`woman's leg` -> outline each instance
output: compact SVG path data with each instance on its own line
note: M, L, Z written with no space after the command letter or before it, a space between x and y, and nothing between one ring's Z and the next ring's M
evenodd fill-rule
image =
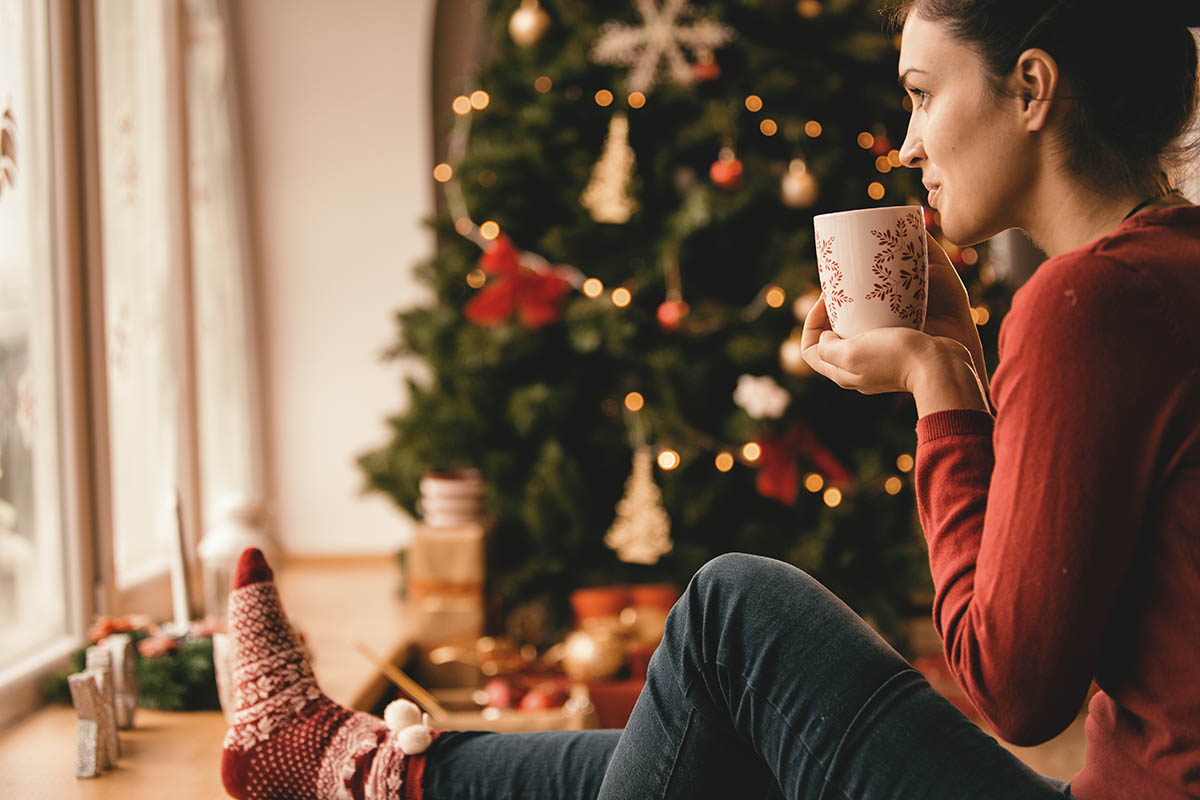
M235 722L227 733L222 760L222 777L229 795L242 800L270 800L303 797L319 800L419 800L423 797L464 799L481 798L536 800L555 798L595 798L620 731L569 731L523 734L445 732L434 735L413 720L394 719L390 722L338 706L319 690L303 647L283 612L271 571L260 551L250 548L240 558L230 599L229 630L233 647L231 671L236 701Z
M1036 774L947 702L906 662L845 605L808 575L785 562L733 553L716 559L700 569L669 616L665 637L651 661L648 681L609 764L599 796L604 800L631 798L785 797L790 798L897 798L990 800L994 798L1063 798L1061 784Z
M442 733L427 753L423 784L425 800L499 800L506 798L525 800L595 800L611 756L621 734L619 730L588 730L584 731L554 731L531 733L505 733L470 731Z

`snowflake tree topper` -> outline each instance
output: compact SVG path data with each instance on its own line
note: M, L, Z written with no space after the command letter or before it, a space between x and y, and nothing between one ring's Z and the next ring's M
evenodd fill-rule
M731 40L736 33L733 29L708 18L702 18L687 26L680 24L680 19L695 13L687 0L663 0L661 8L656 0L636 0L636 5L645 25L633 28L610 20L603 25L601 35L592 48L590 55L593 61L604 64L632 65L625 87L627 91L647 92L658 83L661 62L665 61L664 70L671 81L686 85L695 81L695 75L692 66L683 55L682 48L690 50L694 57L701 60L711 59L713 50Z

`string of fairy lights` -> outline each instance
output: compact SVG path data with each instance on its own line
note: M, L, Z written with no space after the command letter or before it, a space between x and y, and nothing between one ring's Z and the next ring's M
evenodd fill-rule
M447 160L434 166L433 179L442 185L456 232L486 251L502 230L494 219L477 224L470 215L454 164L461 164L467 151L472 114L486 110L491 102L487 92L478 90L455 97L451 105L456 120L450 133ZM606 287L600 279L587 275L571 264L551 263L538 253L520 250L520 264L541 273L555 272L586 297L598 300L606 295L617 310L629 307L634 293L626 286ZM714 469L728 474L739 460L750 467L758 463L764 451L760 442L751 440L735 447L689 427L685 434L692 447L712 452ZM858 147L875 155L875 169L882 175L902 166L899 151L890 147L885 131L861 131L856 138ZM646 446L643 417L648 410L645 396L637 391L629 391L620 402L614 398L604 403L609 414L619 402L635 439L634 446ZM779 309L787 303L787 291L773 282L763 287L739 315L750 322L769 309ZM800 477L804 490L819 495L826 506L836 508L845 500L845 490L814 470ZM655 448L655 463L665 472L681 467L683 458L678 450L668 445ZM956 264L974 266L980 256L974 248L959 248L944 239L941 243ZM904 489L904 480L897 474L886 474L872 483L893 497ZM793 311L801 322L815 300L817 291L814 287L794 298ZM668 265L668 302L681 302L682 289L677 262L673 271ZM801 129L809 140L822 137L825 129L817 119L805 120ZM911 474L915 463L912 453L900 453L894 461L897 472ZM467 274L466 282L471 289L480 289L487 283L487 275L477 267ZM781 132L777 121L765 115L757 126L762 135L770 137ZM870 181L865 192L872 201L884 199L887 189L880 180ZM592 95L597 106L606 107L616 101L613 92L601 88ZM984 326L991 320L988 307L981 305L970 309L976 325ZM644 93L637 91L628 93L626 102L630 109L642 109L648 101ZM745 97L744 106L751 113L761 113L765 106L760 96L752 94ZM554 89L551 77L542 74L533 81L534 90L544 94ZM476 178L485 187L496 184L496 173L485 169ZM803 174L808 166L798 157L789 164L789 174ZM996 280L989 266L981 265L979 278L986 285ZM575 85L563 90L568 99L579 100L584 91Z

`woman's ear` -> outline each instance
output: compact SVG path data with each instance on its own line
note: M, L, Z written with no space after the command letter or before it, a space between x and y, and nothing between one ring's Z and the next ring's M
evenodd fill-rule
M1010 87L1020 100L1022 117L1026 130L1031 131L1043 130L1046 126L1060 86L1060 75L1057 63L1051 55L1042 49L1035 48L1027 50L1021 54L1009 79Z

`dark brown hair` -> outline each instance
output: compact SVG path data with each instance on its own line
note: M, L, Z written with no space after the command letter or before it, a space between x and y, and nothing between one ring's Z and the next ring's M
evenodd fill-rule
M953 37L978 51L991 73L993 90L999 95L1010 94L1002 84L1026 49L1039 48L1049 53L1058 64L1068 105L1060 143L1067 156L1067 168L1100 190L1109 192L1115 187L1159 194L1173 188L1170 176L1188 160L1200 154L1200 141L1188 141L1189 124L1197 108L1197 45L1182 16L1169 10L1178 7L1166 0L1146 0L1137 8L1110 0L905 0L892 10L892 23L899 29L910 12L946 26Z

